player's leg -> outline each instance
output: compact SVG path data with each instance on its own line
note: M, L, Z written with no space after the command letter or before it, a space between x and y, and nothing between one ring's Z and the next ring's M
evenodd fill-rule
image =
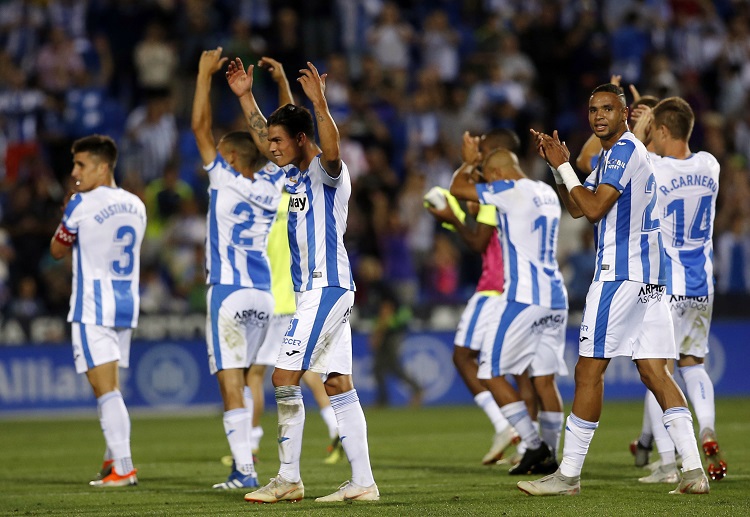
M679 474L676 464L675 447L669 434L662 422L664 413L651 391L647 391L644 404L646 409L649 413L649 419L653 424L651 433L653 436L659 456L659 465L650 475L639 478L639 481L645 483L669 483L673 484L679 482Z
M681 493L708 493L709 485L703 469L693 429L692 418L684 396L669 371L666 357L672 360L677 354L673 323L666 295L649 297L641 328L633 345L633 358L643 382L654 395L664 413L662 421L674 443L675 447L682 458L683 479L676 490Z
M649 462L650 453L653 449L653 439L652 422L648 405L649 393L644 398L644 405L642 421L642 429L638 438L629 444L631 453L634 457L636 467L645 467Z
M105 461L99 476L89 484L93 486L127 486L137 484L136 470L133 466L130 444L131 423L128 411L119 388L119 370L120 364L126 369L129 365L129 357L131 329L119 329L73 323L72 328L72 337L76 369L77 373L85 373L97 400L97 407L101 426L109 456Z
M236 286L214 285L208 291L207 343L210 372L216 375L224 405L223 426L234 461L233 469L225 482L215 484L213 488L222 489L244 488L259 486L254 466L251 441L252 413L246 406L244 391L247 385L246 378L247 370L254 359L267 331L273 307L273 298L269 292Z
M540 430L543 441L549 445L555 457L558 451L564 417L562 400L556 383L554 374L535 376L531 379L537 394L538 393L541 410L539 413L539 418Z
M246 390L243 390L246 406L252 408L251 448L254 453L258 453L260 446L260 441L263 435L263 429L260 424L260 420L265 408L264 382L267 369L267 365L263 364L253 364L248 370L246 376ZM249 390L251 398L251 405L248 405L247 394Z
M483 341L478 376L485 387L489 389L505 417L514 428L528 447L519 463L508 470L513 476L533 472L538 472L537 468L552 457L548 446L542 442L538 429L533 424L526 405L515 388L506 380L505 375L520 375L527 370L534 357L534 347L528 336L528 330L537 315L536 307L511 301L503 301L497 307L502 311L495 334L488 333Z
M478 369L477 359L479 354L479 350L473 350L464 346L454 345L453 361L459 374L474 397L475 402L484 412L494 427L494 433L492 446L482 459L482 463L486 465L493 464L502 458L506 450L521 439L503 415L491 392L483 386L477 377Z
M672 313L674 318L676 309L682 309L682 318L675 321L675 335L679 353L678 366L686 387L686 393L698 421L699 435L711 479L720 480L726 475L727 465L720 452L715 429L715 413L714 386L705 368L705 358L709 352L708 340L713 304L713 294L706 297L693 297L671 303ZM682 303L682 307L675 306Z
M320 375L310 371L306 371L303 375L302 379L311 391L319 408L321 416L327 428L330 442L327 451L327 456L324 462L328 464L332 464L338 462L343 456L343 450L340 443L335 412L331 406L329 398Z

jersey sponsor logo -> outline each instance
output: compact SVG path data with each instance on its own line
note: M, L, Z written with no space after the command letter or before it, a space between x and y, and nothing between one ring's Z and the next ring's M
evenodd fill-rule
M539 319L532 324L531 329L531 334L541 334L545 329L554 330L560 328L566 319L564 315L560 314L550 314Z
M307 200L307 196L304 194L294 194L290 196L289 207L289 212L301 212L305 211L308 205Z
M610 159L607 163L607 168L610 169L623 169L626 167L626 163L624 161L617 159Z
M665 292L665 286L661 286L653 284L648 284L641 287L639 291L638 298L638 303L649 303L650 300L655 300L660 301Z

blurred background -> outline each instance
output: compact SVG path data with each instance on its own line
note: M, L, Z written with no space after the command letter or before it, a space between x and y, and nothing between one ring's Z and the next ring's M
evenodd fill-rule
M134 346L131 398L147 384L158 395L143 404L213 403L219 395L205 365L205 302L204 249L207 182L190 128L190 110L200 51L221 46L225 55L251 65L265 54L282 62L300 104L306 101L294 79L309 60L328 75L326 97L341 134L341 149L353 182L346 242L358 287L353 323L360 390L375 389L368 339L385 288L402 304L403 362L425 388L425 403L472 401L459 382L454 388L450 353L456 322L478 279L482 262L451 233L442 229L422 207L422 195L433 185L447 186L459 160L460 137L465 129L477 134L496 128L514 129L521 139L520 160L529 177L550 182L548 170L529 144L529 127L548 132L557 129L575 156L590 134L586 109L590 90L618 73L625 88L633 83L642 94L685 97L697 115L690 148L711 152L721 163L721 181L714 232L716 286L714 350L740 346L750 333L750 7L748 0L306 0L4 0L0 2L0 316L0 399L0 410L88 401L87 385L73 375L69 347L69 325L65 322L70 292L70 261L54 262L47 252L70 181L72 140L95 132L115 138L121 153L116 172L118 184L143 198L150 217L142 254L141 321ZM594 265L591 227L584 219L573 221L564 211L557 254L570 293L572 342ZM218 73L212 83L216 134L245 127L237 102ZM255 72L256 93L267 115L278 105L275 87L266 71ZM391 403L408 402L409 389L393 383ZM630 392L628 363L623 368L623 396L638 397L643 391ZM713 353L713 377L724 375L735 360L718 363ZM149 370L141 372L137 361L151 353ZM428 387L442 376L442 389ZM575 363L575 346L570 344L570 360Z

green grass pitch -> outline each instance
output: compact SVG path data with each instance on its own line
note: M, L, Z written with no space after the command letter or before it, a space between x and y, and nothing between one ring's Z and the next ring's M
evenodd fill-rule
M86 484L99 467L104 443L93 409L91 417L0 421L0 515L233 515L256 512L290 515L364 515L373 516L420 515L597 516L667 515L676 516L750 515L750 399L724 399L717 402L718 437L729 467L729 476L720 482L712 482L709 496L670 496L671 485L643 485L636 481L645 471L635 468L627 444L640 433L641 402L607 402L583 471L582 492L578 497L531 498L514 488L517 480L499 466L483 467L479 461L490 445L492 430L484 415L475 407L433 407L421 409L366 409L373 469L382 497L377 503L315 503L313 499L331 492L351 474L347 462L331 466L322 463L328 438L314 404L308 409L301 472L306 489L306 499L296 504L254 505L243 502L245 490L225 491L212 490L211 485L224 480L229 471L219 461L228 452L220 415L161 417L137 414L132 417L133 454L141 483L135 488L95 489ZM265 434L257 468L262 484L277 472L275 412L264 416Z

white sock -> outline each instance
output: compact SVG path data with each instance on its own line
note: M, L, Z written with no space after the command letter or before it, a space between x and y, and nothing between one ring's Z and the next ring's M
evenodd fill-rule
M243 398L245 409L246 407L252 416L254 408L254 403L253 399L252 392L249 386L244 386L243 391Z
M264 434L263 428L261 426L251 427L250 442L252 452L259 450L260 442Z
M674 407L666 410L663 416L663 422L678 452L682 457L682 470L685 472L702 467L701 459L698 450L697 442L694 434L692 418L689 410L685 407Z
M587 454L589 447L599 423L586 421L577 417L572 412L566 420L563 454L563 459L560 465L560 471L564 476L571 477L576 477L580 476L585 458Z
M300 481L300 461L305 415L301 386L280 386L275 388L275 397L277 402L278 418L278 449L280 461L280 466L278 474L286 480L295 483Z
M333 440L338 434L338 430L336 416L333 409L330 405L320 409L320 414L328 429L329 439Z
M542 439L552 450L553 456L557 458L557 452L559 448L559 444L562 431L564 416L564 412L555 412L539 411L539 422Z
M699 424L699 431L708 428L715 431L715 416L714 387L712 382L705 369L704 364L693 365L695 366L680 367L679 370L686 384L686 391Z
M652 434L655 444L663 465L669 465L675 463L675 446L663 422L664 412L651 391L647 391L646 397L644 403L646 409L648 410L649 418L652 423Z
M245 475L254 474L255 472L252 455L252 450L250 437L250 433L252 425L252 413L246 408L238 408L224 412L223 421L225 433L236 465L236 469Z
M329 397L336 416L341 443L351 466L352 474L351 482L364 487L368 487L375 483L370 464L366 420L356 390L353 389L347 392Z
M520 435L521 439L525 441L528 448L533 449L537 449L541 444L541 440L538 429L536 429L528 413L525 403L522 401L504 405L500 409L504 416Z
M118 474L123 475L130 473L133 469L130 444L131 421L121 393L116 389L103 395L97 399L98 410L100 417L100 422L107 447L114 462L115 469Z
M638 440L641 445L647 448L651 446L653 440L652 425L652 421L650 412L646 401L648 400L650 391L647 391L644 401L643 417L642 422L642 430Z
M474 401L485 413L494 427L495 433L499 433L507 429L510 425L508 421L502 413L494 398L490 392L487 390L481 392L474 396Z

